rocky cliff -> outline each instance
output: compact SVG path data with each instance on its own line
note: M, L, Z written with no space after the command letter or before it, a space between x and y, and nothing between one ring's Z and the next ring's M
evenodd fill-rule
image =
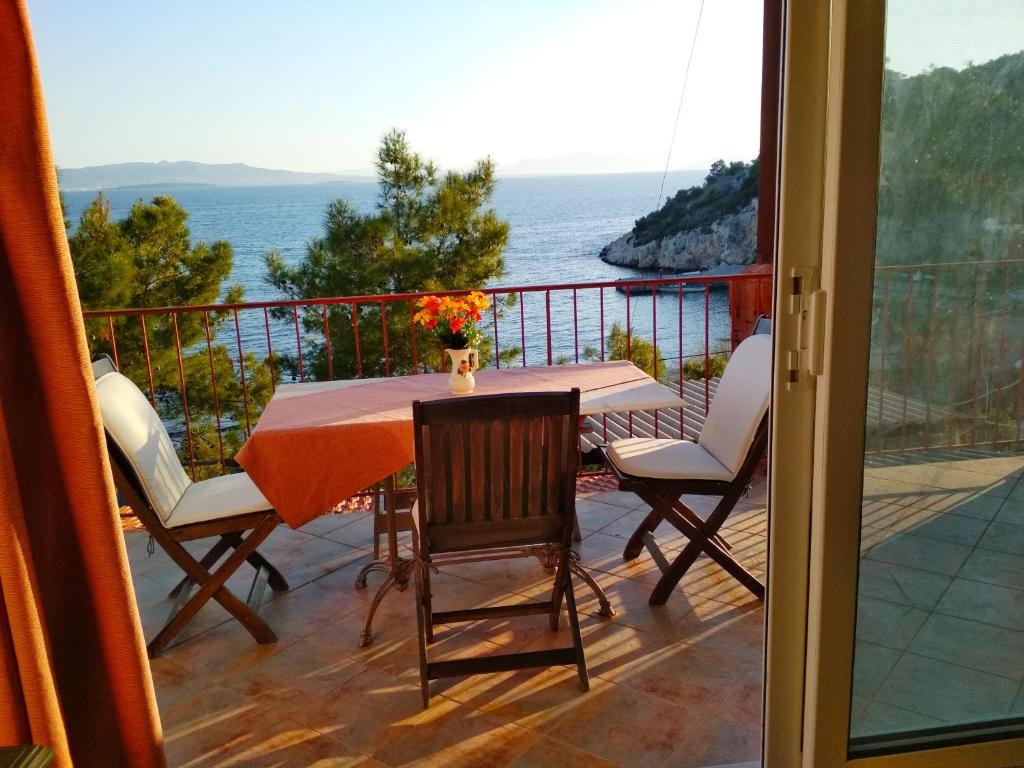
M698 271L721 265L751 264L755 258L757 231L757 199L754 198L738 212L726 215L708 226L684 231L639 245L635 244L636 234L631 231L604 247L600 253L600 258L607 263L644 269L663 269L677 271Z
M727 166L722 160L714 164L703 185L679 191L659 209L639 219L633 229L603 248L599 257L607 263L643 269L660 269L676 271L698 271L725 265L751 264L755 259L757 232L757 202L758 164L756 160L750 164L739 162Z

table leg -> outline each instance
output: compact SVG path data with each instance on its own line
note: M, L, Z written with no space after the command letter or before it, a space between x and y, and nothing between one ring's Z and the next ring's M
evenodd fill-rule
M356 588L365 588L367 584L367 577L371 572L378 571L386 572L386 578L379 587L371 603L368 616L360 637L360 647L365 647L371 644L373 640L372 624L375 613L384 597L394 587L405 592L412 574L413 560L399 557L397 534L395 492L395 476L390 476L385 482L385 511L387 518L388 556L386 561L376 560L363 567L358 574L355 584Z

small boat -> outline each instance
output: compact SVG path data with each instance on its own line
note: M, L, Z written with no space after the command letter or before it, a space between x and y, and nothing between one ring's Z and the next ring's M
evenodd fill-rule
M671 274L660 273L649 277L627 278L621 278L615 282L621 283L633 283L638 280L651 279L705 278L716 276L728 276L740 273L748 265L721 265L704 271L695 271ZM679 289L679 283L651 285L629 285L629 295L650 295L652 291L662 294L678 295ZM697 282L682 283L683 293L695 293L704 294L706 284ZM706 283L711 292L728 289L728 281ZM626 293L626 285L617 285L616 290L621 293Z

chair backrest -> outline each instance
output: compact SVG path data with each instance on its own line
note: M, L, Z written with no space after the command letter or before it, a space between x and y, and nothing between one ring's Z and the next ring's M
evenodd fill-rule
M174 508L192 481L184 471L166 429L149 401L137 386L112 366L105 366L98 362L93 364L98 404L106 434L128 462L147 500L162 522L166 522Z
M701 445L734 474L738 472L751 448L758 429L768 409L771 385L772 336L759 334L750 336L738 345L728 363L720 381L698 440Z
M421 554L542 543L569 543L575 514L575 486L578 463L579 389L566 392L484 396L413 403Z

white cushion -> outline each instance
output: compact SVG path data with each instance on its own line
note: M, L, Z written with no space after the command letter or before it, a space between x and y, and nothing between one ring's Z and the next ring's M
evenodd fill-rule
M204 480L191 484L186 490L165 523L169 529L194 523L227 518L250 513L271 510L272 506L262 494L246 473L237 473Z
M137 386L122 374L113 371L99 377L95 384L102 421L107 432L132 465L152 506L161 519L166 523L172 511L192 483L182 467L166 429L149 401Z
M697 443L681 440L646 438L629 438L612 442L608 447L608 458L623 472L634 476L651 478L731 481L735 476L710 453Z
M734 475L738 472L749 451L758 427L768 409L771 383L772 336L756 335L746 339L737 347L727 365L710 406L709 412L697 442L712 455Z

